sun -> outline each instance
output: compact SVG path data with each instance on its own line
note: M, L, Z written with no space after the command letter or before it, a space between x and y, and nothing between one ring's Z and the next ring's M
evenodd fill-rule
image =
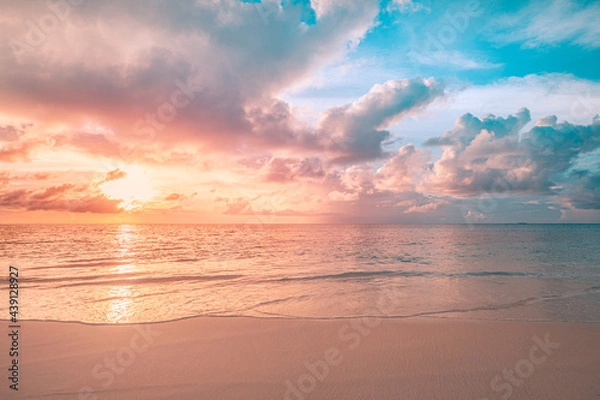
M112 199L118 199L123 200L120 207L126 210L131 210L139 208L145 203L149 201L156 195L156 191L152 188L144 171L140 166L130 166L122 169L127 175L123 178L107 182L100 186L101 191L108 197Z

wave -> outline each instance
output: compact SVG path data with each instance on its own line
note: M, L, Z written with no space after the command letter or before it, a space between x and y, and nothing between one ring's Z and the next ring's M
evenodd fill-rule
M40 278L27 278L21 281L25 284L42 284L65 283L60 285L52 285L56 288L74 286L95 285L113 285L118 284L123 285L154 284L190 281L204 282L208 281L233 280L252 277L242 274L189 275L180 275L153 277L142 273L130 272L116 275L110 275ZM302 276L289 276L270 279L249 279L248 283L317 281L322 280L365 280L385 277L394 278L468 278L503 277L528 277L537 275L528 272L484 271L457 273L443 273L426 270L419 271L415 270L376 270L374 271L352 271L335 274L308 275Z
M276 281L283 282L290 281L306 281L328 279L341 279L364 278L383 276L419 277L431 275L434 273L427 271L399 271L383 270L381 271L358 271L346 272L337 274L315 275L292 277L286 277L273 280Z
M121 261L125 260L121 257L95 257L93 258L85 258L68 260L69 263L86 263L104 261Z
M226 314L212 313L203 313L172 318L168 318L151 321L109 323L105 322L94 322L74 320L41 319L37 318L26 319L27 321L38 322L73 323L94 326L135 325L147 325L174 322L200 318L220 318L224 319L235 318L242 318L266 320L270 319L289 320L314 320L318 321L339 320L349 320L362 318L397 319L409 319L423 317L440 317L451 314L466 315L466 320L473 320L482 319L469 314L475 312L509 310L515 308L527 306L533 303L563 299L567 299L584 295L594 292L600 291L600 286L593 286L582 290L558 295L549 295L537 297L529 297L509 302L471 307L442 309L437 309L404 314L360 314L340 316L309 316L287 315L270 312L260 312L261 316L244 314L243 311L252 310L261 305L302 298L307 296L297 296L260 303L246 309ZM572 322L597 325L600 321L596 319L589 320L573 319L559 319L555 318L538 320L530 319L510 318L506 321L539 322ZM492 321L501 321L506 320L490 316L483 318ZM7 321L1 318L0 321Z
M66 264L62 264L46 266L35 267L31 267L32 270L37 270L60 269L76 268L97 267L116 267L131 264L132 260L114 259L108 258L103 261L85 262L75 262ZM115 261L109 261L113 259Z
M383 276L394 277L442 277L458 278L481 277L528 277L537 275L527 272L491 271L483 271L460 273L445 273L429 271L407 271L379 270L377 271L354 271L335 274L313 275L290 277L285 277L274 280L279 282L294 281L306 281L332 279L339 279L370 278Z
M76 268L99 267L117 267L126 265L145 260L153 260L153 258L148 256L137 260L124 258L117 258L111 257L103 258L85 259L71 260L62 264L36 266L30 268L33 270L44 270L63 269ZM177 258L179 259L172 260L166 259L154 263L191 263L201 261L203 258Z
M116 279L106 279L92 282L91 284L100 286L109 285L122 285L127 286L143 284L158 284L180 282L199 282L222 281L235 280L245 277L245 275L239 274L234 274L228 275L224 274L222 275L182 275L162 277L131 277L124 279L120 277ZM54 288L58 288L82 286L86 286L90 285L89 280L83 280L76 278L72 278L70 279L61 279L63 280L73 280L74 282L61 285L51 286ZM55 281L62 281L58 277ZM133 276L140 276L139 274Z
M477 272L471 272L455 274L447 274L447 276L456 277L487 277L491 276L510 277L522 277L533 276L537 275L527 272L520 272L498 271L479 271Z
M298 296L293 296L261 302L241 310L239 311L247 311L254 310L257 308L269 305L284 303L293 300L301 300L308 299L312 296L306 295L300 295Z

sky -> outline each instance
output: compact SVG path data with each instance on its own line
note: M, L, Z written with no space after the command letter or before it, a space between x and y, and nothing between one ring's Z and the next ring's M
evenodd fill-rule
M592 1L552 0L548 1L318 0L87 1L83 0L0 1L0 223L579 223L600 222L600 15L600 3Z

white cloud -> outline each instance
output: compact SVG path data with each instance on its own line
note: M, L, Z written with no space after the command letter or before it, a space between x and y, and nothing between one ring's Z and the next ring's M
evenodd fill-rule
M424 109L437 99L445 97L444 86L433 79L414 78L414 79L393 80L373 86L369 92L353 103L327 110L317 128L329 138L328 148L341 154L337 161L343 162L381 158L385 156L381 146L384 141L390 138L391 133L385 128L396 121L408 115L415 114Z
M461 52L457 51L438 51L421 53L423 52L410 51L408 54L409 58L414 62L426 65L435 66L442 68L449 67L464 70L487 69L497 68L502 66L502 64L492 63L486 60L478 60L474 58L470 58Z
M588 154L600 148L600 119L594 119L589 125L575 125L568 122L558 123L555 116L546 117L529 130L520 135L522 128L531 121L530 112L525 108L505 118L488 115L479 118L467 113L457 119L454 129L448 131L442 136L428 140L425 145L443 147L442 158L434 164L431 175L421 182L421 188L432 193L471 197L491 192L500 193L533 193L558 195L577 180L588 179L587 183L582 186L582 190L587 190L595 184L599 177L592 176L590 171L578 169L577 162L579 155ZM574 176L567 178L570 168L575 168L579 171ZM578 201L586 206L586 201ZM588 193L587 197L594 197Z
M549 4L545 1L535 2L515 14L496 18L496 23L491 24L490 29L493 29L491 36L493 40L503 43L523 42L524 47L538 47L544 45L556 45L564 42L568 42L591 48L596 48L600 46L600 3L596 2L583 6L569 0L554 0Z
M393 0L389 6L390 10L398 9L401 12L414 12L423 11L430 11L429 8L420 3L416 3L411 0Z
M561 120L568 120L574 123L583 124L588 124L595 115L600 112L600 83L578 78L571 74L555 74L529 75L522 77L514 77L503 79L491 84L479 86L470 86L457 94L451 106L453 110L462 112L507 114L513 111L515 107L529 107L535 120L549 115L555 115Z

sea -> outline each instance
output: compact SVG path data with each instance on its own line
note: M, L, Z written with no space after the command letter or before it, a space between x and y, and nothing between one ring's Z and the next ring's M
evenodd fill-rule
M388 318L408 318L419 317L492 320L600 323L600 225L381 225L0 225L0 319L9 319L9 271L11 266L18 271L19 320L75 321L96 324L111 324L168 321L197 316L324 319L369 316Z

